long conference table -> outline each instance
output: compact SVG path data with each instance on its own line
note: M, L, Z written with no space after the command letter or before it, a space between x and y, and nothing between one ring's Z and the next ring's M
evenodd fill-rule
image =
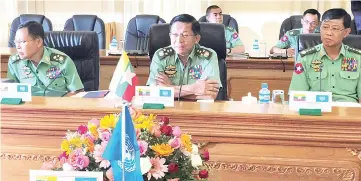
M227 63L227 71L228 97L229 97L235 100L241 100L242 96L246 96L249 91L252 95L257 96L263 82L268 83L271 90L284 90L286 95L288 95L288 91L294 67L294 59L286 59L282 60L278 59L242 59L238 57L227 57L226 61ZM108 89L112 76L120 57L118 56L107 56L106 51L104 50L100 50L100 90L104 90ZM145 85L149 75L150 58L147 56L129 56L139 80L139 85ZM8 60L10 55L11 55L17 52L14 48L0 47L1 75L2 78L6 77Z
M361 108L333 107L332 113L325 113L321 116L301 116L289 110L287 105L274 104L264 105L246 105L236 101L203 103L191 102L176 102L174 107L161 110L143 110L144 114L152 113L162 116L169 116L173 126L180 126L183 131L191 134L194 142L205 143L205 148L210 151L210 160L207 164L211 168L210 180L221 181L239 180L252 181L353 181L361 181L361 160L355 155L361 152ZM66 97L61 98L49 97L33 97L33 101L20 105L1 105L1 160L2 164L1 173L1 181L28 180L29 169L40 169L42 162L55 159L60 153L60 143L67 129L76 130L79 125L85 124L92 118L101 118L108 113L120 113L120 108L113 107L117 102L113 100L76 98Z

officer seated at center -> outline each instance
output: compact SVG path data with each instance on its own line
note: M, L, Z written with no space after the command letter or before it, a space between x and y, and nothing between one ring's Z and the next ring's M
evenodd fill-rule
M157 50L154 55L150 66L150 72L147 85L154 86L161 86L174 87L175 91L174 95L183 99L215 99L221 86L219 71L217 54L214 50L201 46L197 43L200 41L200 24L193 16L186 14L182 14L173 18L170 23L170 35L171 45L167 47Z
M323 91L332 92L333 96L333 101L352 102L361 102L361 50L356 49L342 43L343 39L351 32L350 26L351 18L349 14L343 9L330 9L325 12L322 17L322 23L320 28L322 44L316 46L307 50L300 52L300 56L296 64L290 86L290 91Z
M29 83L32 87L32 96L62 96L66 94L69 96L83 90L84 87L81 81L74 63L70 57L63 53L55 49L49 48L44 46L44 31L42 25L34 21L29 21L20 25L16 33L15 42L17 54L10 56L8 63L8 70L7 77L17 83Z

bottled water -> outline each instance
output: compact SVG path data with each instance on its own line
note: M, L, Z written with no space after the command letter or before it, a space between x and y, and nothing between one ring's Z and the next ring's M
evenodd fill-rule
M253 55L251 56L255 57L259 57L260 47L259 41L256 39L254 39L254 41L252 45L252 53Z
M270 90L268 88L268 84L266 83L262 83L262 88L259 92L259 103L262 104L268 104L270 101Z
M114 51L118 50L118 42L115 35L114 37L113 35L113 37L109 45L109 50L113 50Z

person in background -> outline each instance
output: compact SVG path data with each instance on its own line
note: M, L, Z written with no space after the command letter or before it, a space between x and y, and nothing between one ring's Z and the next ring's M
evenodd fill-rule
M220 87L222 86L220 80L217 54L214 50L201 46L198 44L200 40L200 24L193 16L186 14L182 14L173 18L170 23L170 35L171 45L160 49L155 52L150 67L150 72L147 85L152 86L160 86L175 87L175 97L185 99L216 99Z
M357 33L359 36L361 33L361 1L359 0L351 0L351 10L354 17Z
M271 50L270 53L272 54L276 53L277 54L286 54L286 51L288 56L294 56L295 54L295 50L297 47L298 38L300 34L305 33L303 34L314 33L319 33L319 32L318 28L321 15L320 14L316 9L307 9L303 14L303 16L301 20L302 28L294 29L286 32L277 43Z
M333 101L354 102L361 103L361 50L353 48L342 43L343 39L351 32L350 26L351 18L349 14L343 9L338 8L336 9L330 9L325 12L322 17L322 23L320 28L322 44L317 45L309 49L300 52L300 57L296 63L290 86L290 91L323 91L332 92L333 97L332 98Z
M241 40L238 33L237 32L234 28L227 26L225 26L225 35L227 51L228 55L230 53L240 54L238 53L243 53L245 52L245 48L242 41ZM222 10L219 6L215 5L211 5L213 6L209 6L206 11L206 16L207 22L214 23L223 24L223 17Z
M8 63L8 69L7 78L18 83L29 83L32 87L32 96L41 95L48 95L47 93L51 91L58 92L57 95L62 96L66 94L69 96L83 90L84 87L81 81L74 63L70 57L63 53L55 49L49 48L44 46L44 31L42 25L34 21L29 21L20 25L17 30L14 42L16 46L17 54L10 56Z

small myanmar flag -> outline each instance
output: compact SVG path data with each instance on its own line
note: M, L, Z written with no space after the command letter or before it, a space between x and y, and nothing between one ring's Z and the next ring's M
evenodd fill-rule
M117 96L121 97L125 100L129 102L131 102L132 99L135 94L135 88L138 84L138 79L135 73L132 65L126 52L124 51L123 51L116 68L113 74L113 76L109 86L109 90L110 92L114 92Z
M293 100L296 101L306 101L306 95L304 94L294 94Z

